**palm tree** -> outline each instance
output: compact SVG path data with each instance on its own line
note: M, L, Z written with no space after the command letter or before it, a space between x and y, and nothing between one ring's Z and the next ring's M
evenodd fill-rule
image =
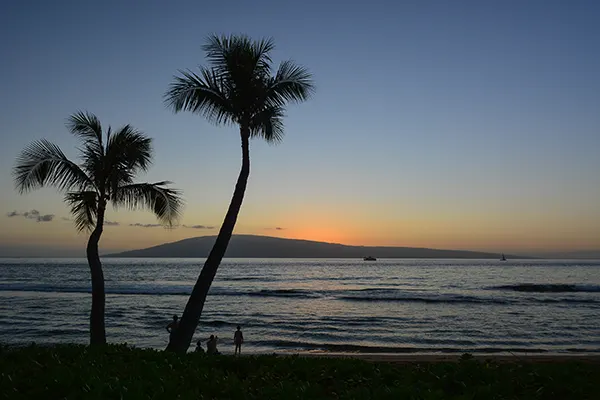
M242 166L229 207L214 245L204 265L185 308L178 328L166 350L181 352L187 351L201 315L206 297L231 238L243 199L250 171L249 138L260 138L275 144L283 139L283 120L286 103L306 101L314 90L311 74L307 70L291 61L282 61L274 75L270 52L275 48L271 39L255 41L246 36L210 36L203 47L210 67L200 67L198 73L180 70L180 76L176 76L165 96L165 103L176 112L187 111L200 114L215 125L234 124L239 126L242 151Z
M178 219L183 204L179 191L165 187L171 182L145 183L134 183L135 174L148 170L152 157L151 139L128 124L113 133L110 126L104 135L98 117L86 112L78 112L69 117L67 125L71 133L83 141L81 152L81 166L69 160L58 146L44 139L32 143L23 150L17 160L13 172L16 188L22 194L41 187L52 186L65 194L64 200L69 205L77 230L91 232L87 246L87 258L91 273L92 291L92 304L90 318L90 345L106 344L104 316L105 304L104 277L98 249L98 244L102 234L107 203L112 203L115 208L124 207L130 209L149 208L161 222L170 227Z

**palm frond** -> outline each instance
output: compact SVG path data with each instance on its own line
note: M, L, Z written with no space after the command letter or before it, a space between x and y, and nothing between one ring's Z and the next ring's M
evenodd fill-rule
M115 191L117 187L125 184L129 184L133 182L133 177L140 171L146 171L151 164L152 156L152 139L148 137L142 132L136 130L130 125L126 125L111 135L107 144L105 160L104 161L104 182L106 191Z
M162 224L172 227L179 218L183 207L183 202L180 191L166 187L172 182L165 181L154 183L142 183L120 186L113 195L111 199L115 207L125 207L129 209L147 209L151 210Z
M307 100L313 94L315 89L310 72L305 68L295 64L292 60L282 62L275 77L271 78L268 86L268 103L281 106L287 102L301 102Z
M98 146L91 142L86 142L82 148L79 148L81 155L83 169L89 177L93 180L96 187L101 187L104 177L104 150L102 147Z
M107 144L107 148L106 155L109 161L115 160L123 163L136 171L146 171L150 165L152 160L152 139L142 132L137 130L130 125L126 125L111 135L110 140Z
M225 36L211 35L203 46L210 68L201 68L198 74L188 71L180 72L180 76L176 76L165 96L165 103L177 112L184 110L200 114L215 124L226 123L238 123L244 131L248 128L253 137L259 136L274 144L283 138L283 124L282 120L286 103L305 101L314 93L314 85L310 71L292 61L286 61L280 64L276 73L272 76L272 60L270 54L275 47L272 38L255 41L245 35L235 35Z
M260 112L255 114L251 122L250 129L251 137L260 137L270 144L275 144L279 143L283 140L284 132L284 128L283 119L285 115L283 107L273 106L265 109Z
M102 127L98 117L91 113L82 111L78 111L69 117L67 121L67 126L71 132L73 134L83 139L87 142L93 142L102 149L103 147Z
M102 163L104 155L104 149L102 127L98 117L91 113L82 111L78 111L70 116L67 120L67 127L71 133L83 140L83 147L79 149L81 153L83 162L82 167L87 174L95 183L98 187L101 181Z
M109 126L107 130L106 137L106 141L107 143L110 142L112 134L112 128Z
M13 169L13 174L16 187L19 192L23 193L46 186L52 186L61 191L68 191L74 188L83 189L94 187L93 183L83 170L76 164L68 159L58 146L44 139L32 143L23 150L16 160L16 164Z
M207 39L202 49L206 52L206 57L210 64L220 73L231 77L233 81L239 84L245 79L251 76L264 76L270 74L272 61L269 53L275 48L274 41L270 38L255 41L246 35L233 35L227 36L211 35Z
M165 103L176 112L183 111L189 111L203 115L211 122L217 124L228 123L233 122L235 113L231 103L228 98L227 85L224 78L219 76L215 70L211 70L204 68L200 68L200 76L190 71L180 71L181 76L175 76L175 81L171 84L165 96Z
M259 76L263 75L265 76L270 75L272 66L272 59L270 55L271 51L275 50L275 44L273 38L264 38L257 41L253 41L252 46L252 50L256 64L255 71Z
M94 191L80 191L78 192L70 192L65 195L65 201L70 207L71 213L74 217L74 221L77 229L80 231L86 230L91 231L94 227L97 216L98 206L98 194Z

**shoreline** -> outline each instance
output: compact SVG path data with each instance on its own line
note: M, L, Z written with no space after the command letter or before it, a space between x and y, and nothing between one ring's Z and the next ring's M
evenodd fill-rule
M314 350L296 351L274 350L263 351L244 351L241 357L258 357L262 356L314 358L339 359L353 359L366 361L398 364L431 363L447 362L454 363L458 362L467 355L471 359L482 362L491 361L498 363L522 362L545 363L582 362L600 364L600 353L594 352L575 352L571 353L557 352L535 352L512 352L508 351L500 352L470 352L466 349L462 351L450 352L354 352ZM25 348L30 346L43 347L55 347L76 346L89 347L84 343L46 343L42 342L18 343L0 343L0 348L12 349ZM124 345L132 349L149 350L163 350L165 347L141 347L124 343L108 343L108 346L119 346ZM220 348L221 356L234 357L233 353L227 348ZM187 354L194 354L193 347L189 348Z
M398 364L431 363L449 362L454 363L459 362L463 354L441 353L436 354L426 353L401 354L387 353L346 353L316 352L308 352L306 353L272 353L278 356L295 356L307 358L355 359L372 362L380 362ZM600 364L600 355L594 354L563 354L559 353L549 354L504 354L494 353L492 354L469 354L470 358L481 362L490 361L498 363L526 362L537 363L553 363L580 362Z

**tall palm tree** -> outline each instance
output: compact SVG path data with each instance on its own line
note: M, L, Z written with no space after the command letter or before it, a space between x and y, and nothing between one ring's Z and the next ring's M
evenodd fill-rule
M112 203L115 208L122 207L130 209L146 208L151 210L161 223L171 226L178 218L183 205L179 191L165 187L171 182L145 183L134 183L135 174L148 170L152 157L151 139L128 124L113 133L110 126L104 135L98 117L86 112L78 112L69 117L67 125L71 133L83 141L81 152L81 166L69 160L58 146L44 139L32 143L23 150L17 160L13 172L16 188L22 194L41 187L52 186L65 194L65 202L69 205L77 230L91 232L87 246L87 258L91 273L92 291L92 304L90 318L90 345L106 344L104 316L105 304L104 277L98 249L98 244L102 234L107 204Z
M180 71L180 76L176 76L165 96L165 103L176 112L189 111L202 115L209 121L217 125L226 124L235 124L239 126L242 151L242 166L229 207L214 245L204 265L185 308L178 328L166 349L182 353L187 351L201 315L206 297L232 235L244 195L250 171L249 138L260 138L275 144L283 139L283 120L286 103L306 101L314 90L311 74L307 70L291 61L283 61L274 72L270 52L275 48L272 39L253 41L248 36L210 36L203 47L210 67L200 67L198 72Z

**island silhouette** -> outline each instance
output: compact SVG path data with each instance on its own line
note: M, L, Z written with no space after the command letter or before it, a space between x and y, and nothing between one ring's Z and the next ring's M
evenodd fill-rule
M500 259L500 253L494 253L458 250L447 250L424 248L376 246L354 246L306 240L290 239L256 235L233 235L224 257L233 258L352 258L361 259L366 256L371 256L379 258L449 258L472 259ZM123 257L190 258L202 258L207 257L217 236L201 236L163 244L147 248L106 255L103 257ZM522 258L530 258L506 254L507 259Z

